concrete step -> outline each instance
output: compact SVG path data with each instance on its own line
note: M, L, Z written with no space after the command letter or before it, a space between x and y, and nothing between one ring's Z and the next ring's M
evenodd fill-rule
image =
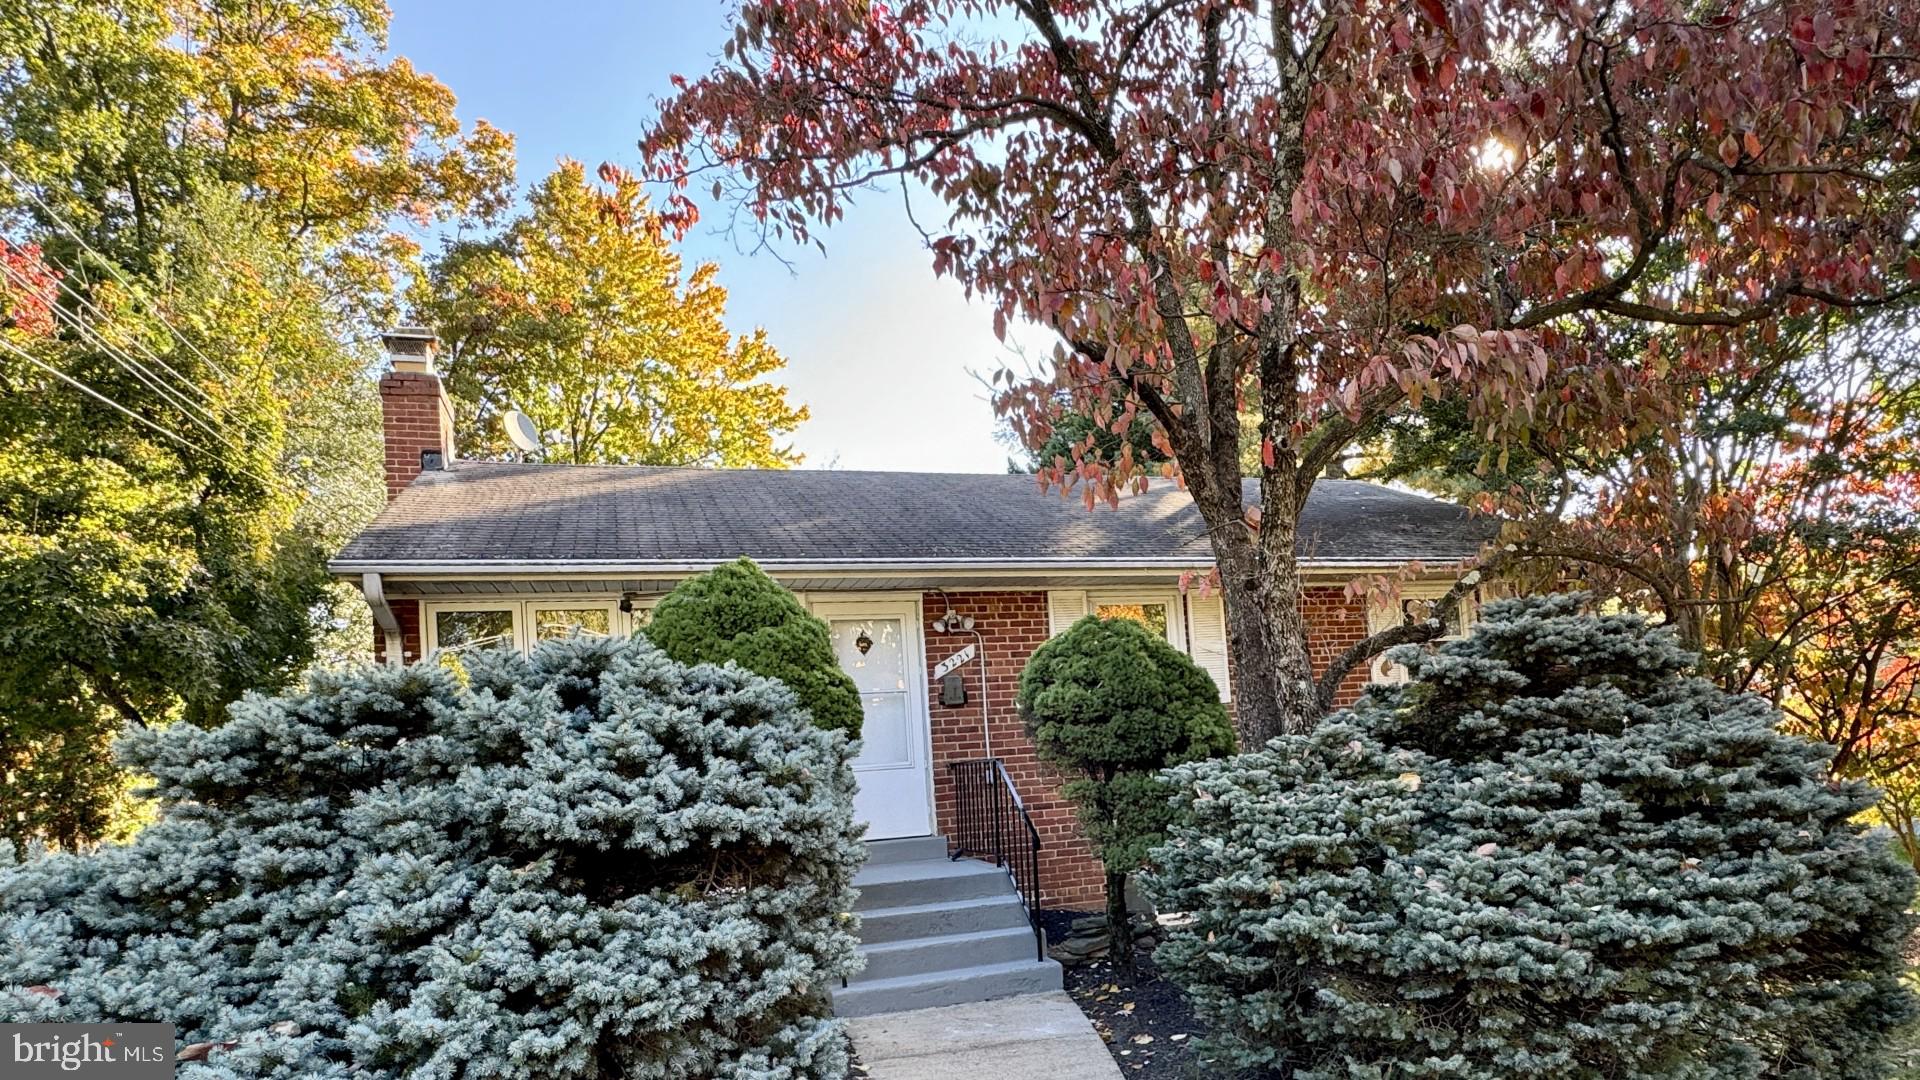
M866 865L870 866L894 863L943 859L948 856L947 840L941 836L928 836L867 842L868 856Z
M860 938L865 943L877 945L917 938L926 938L971 932L1011 929L1030 930L1028 918L1016 895L1009 891L1004 894L966 900L866 909L860 912L861 923Z
M841 1017L853 1017L989 1000L1002 997L1059 990L1062 986L1062 968L1053 960L1037 961L1030 957L1024 960L969 967L964 969L853 982L847 987L833 990L834 1012Z
M851 979L854 984L904 976L960 971L969 968L1038 958L1036 937L1030 926L1024 924L1018 927L958 933L883 943L863 944L860 951L866 961L866 968Z
M936 860L920 860L865 866L854 878L852 884L860 895L854 911L971 899L1013 892L1007 871L990 864L969 859L951 861L943 858Z

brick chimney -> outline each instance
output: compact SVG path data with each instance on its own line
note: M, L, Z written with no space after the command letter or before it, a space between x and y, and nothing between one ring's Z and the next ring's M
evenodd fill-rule
M389 503L422 471L444 469L455 457L452 405L433 366L438 341L431 331L419 326L401 326L381 335L389 355L390 369L379 381L383 415L385 477Z

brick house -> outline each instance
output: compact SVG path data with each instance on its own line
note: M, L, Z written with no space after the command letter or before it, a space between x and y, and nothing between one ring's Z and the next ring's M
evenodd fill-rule
M653 603L686 576L742 555L751 557L824 619L867 704L858 807L875 840L950 835L956 808L951 763L998 757L1041 834L1038 893L1046 906L1095 907L1104 881L1053 775L1036 761L1012 702L1019 674L1034 647L1090 611L1139 618L1208 669L1230 703L1233 683L1220 598L1181 589L1182 576L1208 570L1211 559L1203 524L1188 495L1170 482L1089 512L1077 498L1042 493L1026 476L508 464L458 461L453 450L451 410L432 367L432 338L423 332L398 332L388 338L394 369L381 379L388 507L329 564L334 574L361 587L375 616L378 655L392 663L463 649L528 646L544 637L580 631L623 634L643 626ZM1475 555L1488 527L1452 505L1358 481L1329 479L1317 483L1304 513L1301 547L1311 648L1321 662L1402 613L1372 610L1344 590L1356 575L1396 570L1413 560L1442 565ZM1453 579L1439 575L1406 588L1411 596L1438 596ZM1350 701L1366 679L1360 671L1343 690Z

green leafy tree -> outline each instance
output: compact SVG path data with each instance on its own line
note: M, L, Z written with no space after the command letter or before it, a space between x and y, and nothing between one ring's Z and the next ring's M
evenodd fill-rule
M1133 948L1125 893L1129 874L1146 863L1172 817L1171 791L1156 776L1168 766L1229 753L1234 749L1234 731L1216 685L1204 670L1162 638L1131 619L1088 616L1035 650L1021 676L1017 703L1040 758L1071 777L1061 790L1074 805L1105 872L1111 954L1122 969L1132 968Z
M106 750L121 729L209 719L246 690L279 688L320 647L347 656L333 630L355 603L324 578L322 556L379 508L378 402L364 375L373 357L356 331L391 314L393 282L412 271L418 251L399 224L486 214L501 208L511 172L511 140L483 124L463 130L446 87L383 54L387 13L381 5L290 0L0 0L0 234L12 249L35 248L47 277L39 288L13 264L0 284L9 320L0 330L0 593L11 614L0 634L0 835L76 844L113 833L128 781Z
M0 935L20 945L0 954L0 1021L164 1020L177 1026L183 1080L445 1077L830 1080L847 1074L846 1035L831 1013L827 990L855 966L851 880L864 856L852 810L851 746L845 737L813 728L789 688L739 670L688 670L645 642L577 638L544 644L530 657L504 653L468 657L469 687L432 663L319 672L296 694L246 697L217 728L184 725L136 734L123 745L128 762L154 779L163 815L129 845L13 861L0 844Z
M445 380L456 402L457 444L470 456L513 456L498 417L510 408L526 412L550 441L542 455L553 462L786 467L799 457L779 441L808 416L805 408L788 405L785 387L766 381L786 366L761 331L735 338L724 325L725 294L713 263L698 265L689 276L635 179L605 168L606 188L589 183L579 162L565 162L530 194L530 209L491 240L452 244L413 293L417 317L440 334Z
M0 153L29 198L20 204L44 228L56 214L76 225L103 254L141 275L159 268L160 219L210 185L235 189L263 211L261 226L273 235L312 242L326 257L311 264L341 299L363 312L385 308L397 276L411 271L419 247L397 225L488 213L504 208L512 177L512 139L483 122L463 131L449 89L401 59L384 56L388 12L383 4L285 0L0 0Z
M335 343L326 321L301 301L314 284L275 242L261 239L254 213L230 200L207 199L191 218L162 217L168 273L137 296L113 281L85 283L86 309L60 294L42 332L0 331L0 603L10 614L0 627L0 754L9 782L0 785L0 836L75 844L110 834L128 785L107 749L122 730L210 720L248 689L281 687L311 656L315 619L329 593L322 562L330 538L310 504L343 515L354 501L351 488L319 487L325 476L290 444L286 382L350 375L357 359ZM127 407L124 413L79 390L75 382ZM161 320L188 328L175 340Z
M859 736L864 712L857 688L838 663L827 625L804 608L796 597L745 557L683 581L656 605L644 634L670 657L685 664L734 662L743 668L790 685L817 726Z
M1058 468L1073 472L1082 461L1091 460L1104 467L1114 467L1124 460L1158 465L1171 460L1164 450L1154 444L1155 429L1150 419L1143 416L1112 416L1101 422L1084 413L1069 413L1056 418L1044 431L1036 430L1028 433L1029 437L1043 436L1038 446L1026 446L1010 426L1005 429L1005 438L1026 450L1029 459L1019 471L1030 472Z
M1914 877L1885 836L1856 822L1875 797L1865 784L1828 781L1825 746L1776 731L1777 712L1759 696L1730 694L1693 672L1694 656L1637 616L1589 616L1584 595L1494 602L1468 638L1432 652L1408 645L1390 655L1412 673L1407 684L1379 687L1308 735L1279 737L1254 754L1178 767L1166 774L1186 811L1158 852L1148 891L1165 906L1194 914L1155 956L1186 990L1223 1065L1277 1070L1300 1080L1369 1077L1863 1078L1884 1075L1887 1034L1915 1012L1903 979Z

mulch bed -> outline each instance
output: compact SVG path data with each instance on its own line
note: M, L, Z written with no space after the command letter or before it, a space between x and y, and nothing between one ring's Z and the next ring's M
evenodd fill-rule
M1121 977L1106 958L1065 968L1065 989L1088 1017L1108 1047L1123 1075L1148 1080L1221 1080L1223 1069L1197 1054L1193 1043L1203 1032L1179 990L1160 976L1147 952L1136 953L1136 970L1131 978ZM1073 920L1096 912L1047 910L1040 915L1051 946L1067 937Z

